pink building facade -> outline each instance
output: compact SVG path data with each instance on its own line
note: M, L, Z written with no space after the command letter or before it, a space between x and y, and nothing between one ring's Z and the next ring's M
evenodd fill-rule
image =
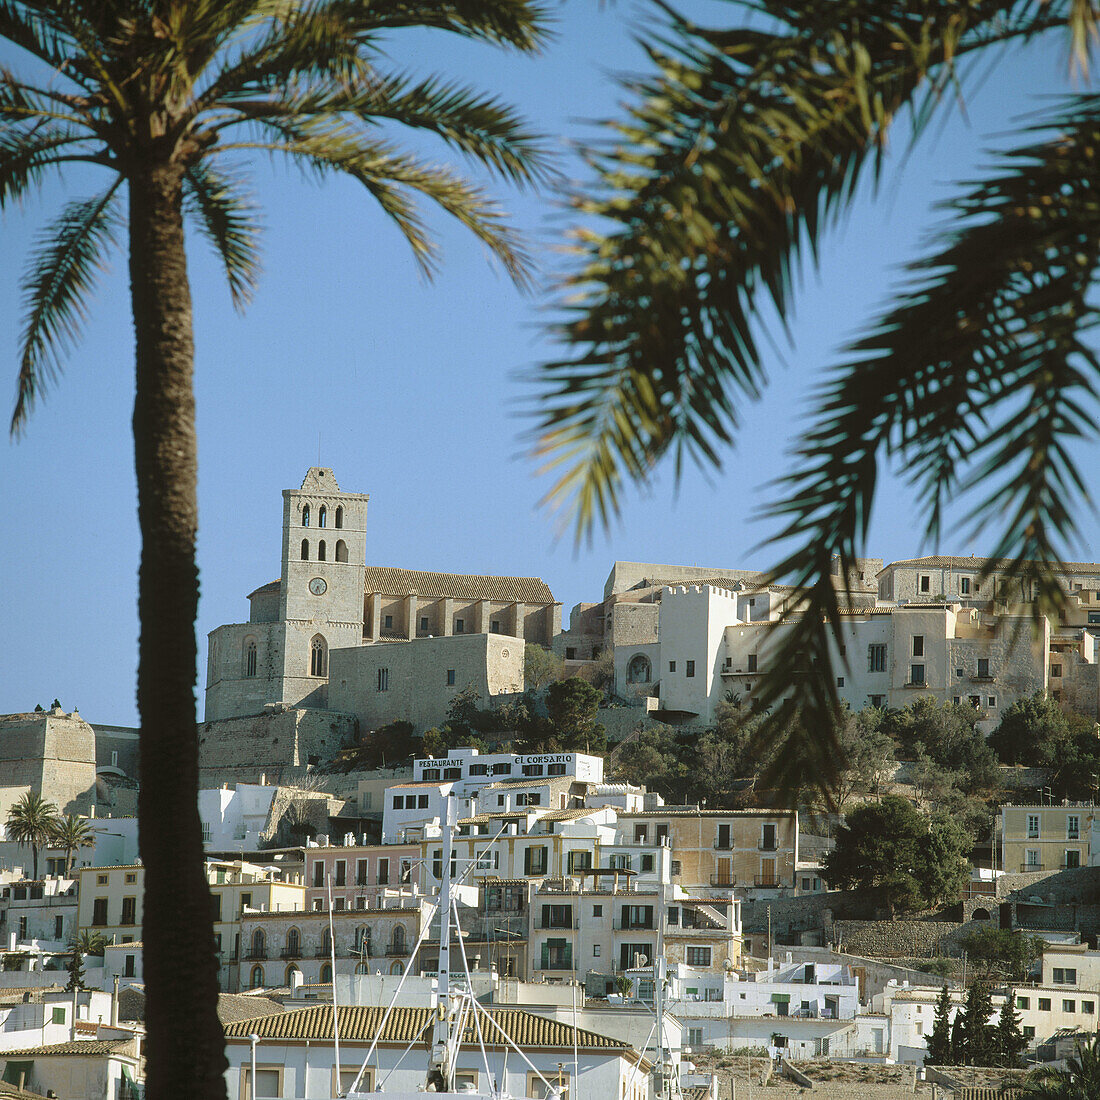
M421 869L421 853L418 845L402 845L331 846L305 849L306 883L305 902L307 910L318 911L327 909L328 888L331 881L334 911L382 908L382 898L414 897L420 893Z

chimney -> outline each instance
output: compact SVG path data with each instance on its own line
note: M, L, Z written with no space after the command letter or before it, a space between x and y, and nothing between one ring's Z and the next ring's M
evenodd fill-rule
M112 1027L117 1027L119 1022L119 975L113 976L113 989L111 997L111 1010L110 1021Z

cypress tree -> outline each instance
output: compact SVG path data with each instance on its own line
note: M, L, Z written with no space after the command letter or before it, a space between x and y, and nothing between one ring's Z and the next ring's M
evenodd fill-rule
M997 1062L1004 1067L1015 1068L1020 1065L1021 1057L1027 1046L1027 1041L1022 1032L1019 1017L1016 1011L1014 990L1010 989L1000 1013L996 1027Z
M948 1064L955 1065L966 1065L966 1057L965 1009L960 1009L956 1014L951 1028L950 1039L950 1060Z
M984 982L976 981L970 986L962 1015L964 1019L963 1027L965 1060L962 1064L978 1066L994 1066L997 1062L997 1047L996 1028L990 1021L993 1009L989 988Z
M937 1001L933 1028L926 1040L928 1049L924 1061L926 1065L942 1065L949 1064L951 1057L951 1037L950 998L946 982Z
M69 992L85 989L83 962L83 953L78 945L74 943L69 961L66 967L69 976L65 989Z

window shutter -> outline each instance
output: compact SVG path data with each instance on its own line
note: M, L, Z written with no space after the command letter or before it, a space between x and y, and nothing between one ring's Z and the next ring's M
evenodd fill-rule
M532 849L529 847L524 850L524 874L531 874L531 853Z
M542 923L543 927L548 927L551 922L551 906L545 903L542 907Z

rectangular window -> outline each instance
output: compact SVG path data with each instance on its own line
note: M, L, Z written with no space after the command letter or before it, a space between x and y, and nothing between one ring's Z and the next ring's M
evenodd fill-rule
M122 900L122 911L120 923L124 925L132 925L136 924L136 897L124 897Z
M417 796L417 809L427 809L429 802L429 798L427 794Z
M593 917L602 917L602 912L603 908L602 904L593 904Z
M108 876L105 874L97 875L97 885L107 885L108 881Z
M960 595L970 595L970 578L966 577L960 578Z
M1062 1004L1062 1012L1070 1014L1074 1014L1076 1010L1076 1001L1068 999L1063 999Z
M751 653L747 655L747 672L758 672L758 654Z
M93 903L92 925L99 927L106 926L108 915L107 909L108 903L108 898L94 898Z
M501 633L501 625L499 620L492 619L490 623L490 632L497 634Z
M687 965L696 967L709 968L711 964L711 947L688 946L686 950Z
M912 655L915 657L924 657L924 635L914 635L912 638Z
M1051 998L1038 997L1038 1010L1049 1012L1051 1009Z
M576 647L566 647L565 654L565 660L571 661L576 659Z
M335 872L334 885L338 887L342 887L346 885L346 860L335 860Z
M543 766L536 764L526 764L522 766L522 774L526 776L542 777L543 773Z
M1070 850L1065 850L1064 867L1067 869L1077 868L1081 866L1080 859L1080 852L1077 848Z
M868 668L869 672L885 672L886 668L887 646L883 643L869 644L868 651Z
M692 1048L701 1047L703 1044L703 1028L687 1028L687 1045Z
M452 669L448 669L446 672L446 686L454 686L456 682L456 670Z
M1050 674L1051 678L1062 678L1062 666L1060 663L1056 664L1052 663L1050 667Z
M547 869L547 857L548 849L544 846L526 848L524 855L524 874L529 875L538 875L545 874Z
M429 620L427 616L421 616L420 619L420 627L419 627L421 631L427 631L429 628Z
M1079 830L1079 815L1069 815L1067 818L1067 825L1066 838L1070 840L1076 840L1080 839Z
M547 766L547 774L550 776L562 776L566 774L566 765L562 763L552 764Z
M54 1007L52 1010L52 1015L51 1022L54 1024L65 1024L65 1007Z
M1035 869L1041 869L1038 849L1025 849L1025 857L1024 870Z
M685 676L689 678L693 678L695 674L695 660L687 660L686 665Z
M762 830L761 849L769 851L773 851L777 849L777 826L773 823L763 823Z
M1095 1002L1087 1000L1083 1000L1081 1003L1081 1012L1084 1014L1094 1014L1095 1010Z
M1053 968L1053 984L1076 984L1077 978L1077 972L1076 968Z
M63 917L59 915L55 916L54 935L55 939L63 939Z
M1030 813L1027 817L1027 839L1038 839L1040 835L1040 819L1039 815L1032 815Z
M641 856L641 873L652 873L654 870L654 857L652 853L643 853Z
M377 870L377 883L381 885L389 884L389 858L378 859Z
M837 687L842 689L845 685L845 678L842 676L837 677Z
M492 775L510 775L512 771L512 765L509 763L494 763L492 766Z
M644 824L635 823L634 830L634 843L646 843L648 839L648 826Z
M1024 1038L1029 1040L1034 1039L1036 1032L1035 1026L1029 1025L1025 1025L1022 1029Z
M1026 996L1017 996L1016 1001L1016 1007L1019 1009L1026 1010L1030 1008L1030 998Z
M991 708L995 708L997 704L996 697L990 695L987 699L987 706Z
M921 593L926 594L930 592L930 575L920 575L919 582L919 589Z
M870 705L874 708L880 709L884 706L885 700L885 695L870 695Z
M988 658L979 658L977 661L977 674L979 678L989 678L990 674L990 666Z
M925 664L911 664L910 669L910 678L909 682L914 685L923 685L925 682Z
M669 673L676 673L676 660L669 660Z
M597 944L593 944L593 957L599 957L601 954L601 945Z
M455 622L455 634L464 634L465 622L464 618L456 617Z
M405 801L403 796L393 796L393 809L404 809L404 801Z
M356 885L366 885L368 882L368 861L365 859L358 859L356 865Z
M384 627L387 629L393 629L393 615L386 615L384 618Z
M377 692L387 691L389 687L389 670L385 668L381 668L377 670Z

